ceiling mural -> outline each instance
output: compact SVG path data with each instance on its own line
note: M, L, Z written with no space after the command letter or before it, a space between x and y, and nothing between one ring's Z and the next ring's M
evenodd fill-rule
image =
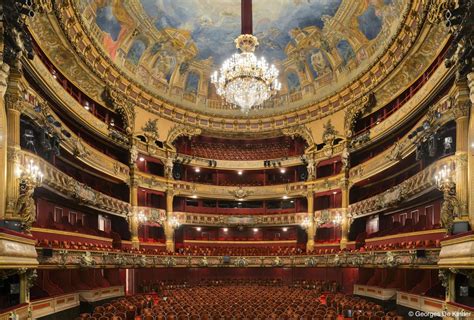
M172 101L179 100L180 104L191 107L226 109L209 80L209 75L228 57L236 51L234 41L240 32L240 0L75 0L75 5L88 31L106 55L128 75L149 89ZM279 96L268 102L274 107L288 107L288 104L302 105L310 100L318 100L347 84L359 74L381 54L399 27L408 0L272 0L271 6L267 0L253 0L254 34L258 37L260 44L256 51L257 56L265 56L268 61L277 65L283 87Z

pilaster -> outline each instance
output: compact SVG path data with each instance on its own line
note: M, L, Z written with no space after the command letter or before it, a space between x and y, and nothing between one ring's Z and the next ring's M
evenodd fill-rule
M314 195L313 190L308 190L307 197L307 205L308 211L307 215L308 225L306 226L307 240L306 248L307 252L311 252L314 250L314 246L315 242L314 239L316 235L317 227L314 221Z

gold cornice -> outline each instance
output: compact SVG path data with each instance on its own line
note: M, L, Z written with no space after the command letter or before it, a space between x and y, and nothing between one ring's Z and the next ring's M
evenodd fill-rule
M461 243L470 242L474 242L474 234L470 234L470 235L459 237L452 239L441 240L441 247L453 245Z
M11 241L28 245L32 245L34 246L36 242L36 240L32 239L28 239L23 237L10 234L6 233L0 232L0 240L2 239Z
M435 229L433 230L429 230L412 232L400 234L396 234L387 236L372 238L366 239L365 242L368 243L387 240L410 237L425 235L435 234L439 233L442 234L446 234L448 230L444 229Z
M95 240L98 240L112 243L112 239L98 236L85 234L81 233L72 232L60 230L43 228L36 227L32 227L31 231L36 232L51 234L55 234L69 236L78 237Z

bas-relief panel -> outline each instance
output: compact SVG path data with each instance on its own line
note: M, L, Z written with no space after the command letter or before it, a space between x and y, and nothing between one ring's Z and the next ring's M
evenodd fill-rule
M144 85L153 88L152 78L173 86L173 74L178 73L186 79L189 64L202 69L204 75L215 69L235 51L234 39L240 33L240 0L132 0L128 1L110 0L91 0L87 2L75 0L77 9L87 12L84 22L107 55L117 64L127 69ZM254 33L259 38L260 46L255 53L278 65L293 66L301 83L324 78L324 81L315 82L315 86L330 86L331 81L345 81L348 68L370 63L377 48L386 43L388 37L398 25L402 10L407 3L403 0L365 0L354 3L348 0L273 0L270 6L266 0L253 0ZM208 92L208 84L200 85ZM312 76L304 80L305 74ZM198 80L208 82L209 78ZM344 77L336 76L344 72ZM282 78L287 78L283 73Z

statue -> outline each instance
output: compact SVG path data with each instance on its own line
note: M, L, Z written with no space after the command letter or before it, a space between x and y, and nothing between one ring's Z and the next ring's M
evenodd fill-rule
M308 179L306 180L312 180L316 177L315 166L315 161L313 159L309 159L307 165Z
M31 230L33 224L36 220L36 205L34 199L33 200L34 186L30 182L26 182L23 188L24 188L23 193L19 197L16 204L16 212L20 215L21 219L21 227L27 234L31 234L30 230Z
M342 168L343 171L346 171L350 169L350 155L349 151L347 147L345 147L342 152L341 156Z
M85 253L81 255L80 260L79 262L81 267L85 268L86 267L90 267L94 265L95 263L95 262L91 254L91 252L87 251Z
M459 208L459 201L455 194L455 184L453 183L443 188L444 200L441 209L441 223L443 227L447 229L449 235L452 231L454 219L458 214Z

